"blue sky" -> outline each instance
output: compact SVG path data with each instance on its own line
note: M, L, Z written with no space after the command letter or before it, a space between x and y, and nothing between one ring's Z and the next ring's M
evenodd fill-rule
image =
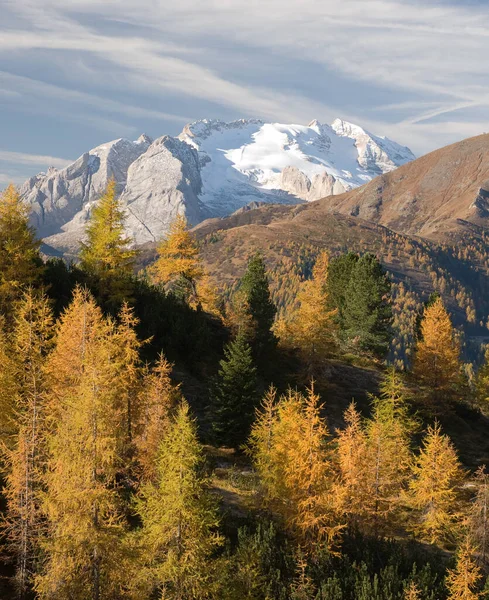
M185 123L195 119L258 117L273 121L306 123L315 118L328 123L338 116L409 146L418 155L444 145L489 130L489 8L487 2L445 0L175 0L0 0L0 187L11 180L18 183L50 165L62 167L88 149L117 137L137 138L142 131L154 137L179 134Z

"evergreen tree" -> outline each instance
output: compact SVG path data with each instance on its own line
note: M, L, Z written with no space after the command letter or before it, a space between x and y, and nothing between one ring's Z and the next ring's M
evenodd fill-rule
M129 249L132 241L124 235L124 225L125 215L118 200L115 179L111 179L105 191L99 199L90 216L90 220L86 228L86 242L82 243L80 253L80 265L83 270L94 277L102 300L107 302L110 307L117 307L132 294L131 277L133 273L136 251Z
M41 473L45 457L45 452L43 436L45 412L44 399L47 386L44 366L53 331L53 321L48 301L45 297L36 295L32 290L28 290L18 304L15 312L12 349L15 357L15 375L17 382L17 392L15 398L15 433L13 447L6 452L6 476L4 492L7 503L6 517L2 525L7 537L8 547L15 559L16 567L14 583L19 599L25 598L30 590L35 562L39 548L41 521L40 509Z
M478 600L482 595L476 591L482 576L480 570L475 563L472 557L474 550L467 538L458 550L456 565L454 569L448 571L447 579L446 581L449 592L448 600Z
M438 401L445 399L456 392L461 382L460 371L460 345L453 328L448 314L440 297L439 297L425 310L421 324L421 339L417 345L413 368L413 374L421 384L427 387L433 400Z
M0 196L0 312L10 318L13 308L13 303L21 297L23 291L29 286L39 282L42 272L42 263L39 253L40 242L36 240L34 229L29 224L29 211L27 205L23 203L15 186L9 185Z
M448 540L453 539L459 518L460 501L458 489L465 477L455 450L448 437L442 434L439 424L436 423L433 427L429 427L418 458L413 467L413 477L409 484L408 504L417 512L418 520L412 529L423 536L431 543L438 543Z
M127 568L122 538L125 529L122 519L118 480L122 460L121 453L127 434L126 412L121 408L122 374L129 365L113 358L118 356L120 340L114 322L105 319L91 296L82 290L77 290L72 303L62 317L58 329L55 348L49 359L48 370L53 376L49 392L47 435L47 457L42 508L46 523L46 537L43 543L45 556L41 572L36 578L36 589L40 598L81 600L119 597L126 580Z
M251 257L248 263L247 269L240 282L239 290L243 295L247 311L251 318L253 328L252 339L250 339L256 360L262 362L261 359L269 359L268 353L274 349L276 345L276 338L272 332L272 328L276 313L276 308L271 299L268 280L264 261L262 256L258 253Z
M218 443L232 447L238 448L246 441L252 423L257 401L257 379L251 349L243 334L239 333L235 339L225 347L225 358L220 361L220 369L211 391L212 412L212 429L214 437Z
M211 555L222 542L217 532L218 520L216 508L207 490L207 484L202 471L203 462L202 449L198 441L195 425L190 417L187 403L183 401L178 409L166 436L162 439L157 459L157 478L155 482L143 485L137 506L142 521L141 540L141 556L143 563L136 585L146 597L157 590L162 598L181 600L192 598L212 597L212 572L210 562Z
M334 258L330 262L328 267L327 286L328 302L330 310L337 310L336 319L342 331L345 329L344 320L344 311L348 286L354 269L360 255L350 252Z
M392 310L390 302L391 285L389 280L377 258L371 254L365 254L357 261L352 270L350 280L346 289L342 320L346 338L363 350L371 353L380 358L386 355L392 336L391 328L392 322Z
M199 256L199 250L194 237L188 229L186 218L179 214L171 224L167 236L158 247L158 259L151 268L151 272L154 282L162 285L177 296L181 296L191 305L196 307L201 306L196 286L205 274Z

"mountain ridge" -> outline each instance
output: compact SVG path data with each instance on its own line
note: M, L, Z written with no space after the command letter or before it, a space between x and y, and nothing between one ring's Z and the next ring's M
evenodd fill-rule
M270 123L255 119L243 119L230 122L204 119L187 124L179 136L163 136L154 140L143 134L134 142L121 138L94 148L62 170L50 169L27 180L20 188L22 199L31 206L33 224L48 245L62 252L76 250L93 206L111 176L115 177L122 204L127 212L126 232L138 244L155 241L162 237L177 213L184 213L192 226L210 217L223 217L253 202L296 204L352 189L415 158L409 149L389 140L370 133L358 126L338 119L331 125L324 125L315 120L305 126Z

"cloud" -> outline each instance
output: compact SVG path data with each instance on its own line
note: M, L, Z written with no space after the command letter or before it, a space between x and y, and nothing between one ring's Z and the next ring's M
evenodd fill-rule
M0 161L11 162L16 164L29 165L45 165L46 167L51 166L61 169L70 164L72 160L56 157L30 154L18 152L14 152L0 149Z
M489 111L488 76L485 58L489 52L489 15L484 5L413 0L225 0L180 0L174 3L149 0L69 0L17 0L9 3L2 16L6 24L0 38L0 55L6 64L12 52L27 59L40 51L49 53L51 70L61 79L54 84L27 77L9 80L10 92L60 100L68 105L64 118L90 119L94 126L107 129L131 129L130 121L140 118L178 123L207 115L201 112L216 107L242 115L289 121L305 121L315 117L324 120L339 116L357 122L380 134L385 134L422 152L486 128L483 120L468 122L475 108ZM131 99L110 97L125 92L145 98L144 107ZM170 98L182 98L182 113L168 109ZM249 65L252 60L261 62L254 71ZM73 106L84 106L83 112L70 111ZM105 118L104 113L117 114L119 119Z

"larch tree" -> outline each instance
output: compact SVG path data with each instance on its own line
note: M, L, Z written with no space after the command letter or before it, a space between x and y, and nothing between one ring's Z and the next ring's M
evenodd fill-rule
M11 342L7 334L4 317L0 316L0 443L3 448L11 448L12 440L17 428L16 423L16 400L19 389L19 383L17 379L17 364L14 358L12 348Z
M456 335L449 316L439 296L426 308L420 325L421 333L421 338L417 345L413 367L413 374L422 385L426 386L435 401L439 401L454 393L461 382L460 371L460 344Z
M265 413L259 417L250 437L250 450L254 464L264 486L269 486L264 491L268 506L281 516L287 529L292 533L307 552L313 552L320 546L332 547L336 542L342 526L338 522L332 495L333 483L333 470L330 451L327 446L328 429L325 421L321 416L321 408L318 397L311 388L305 398L301 393L291 391L280 399L270 416L270 399L265 405Z
M372 254L366 254L358 259L352 269L350 280L346 289L342 318L344 334L348 341L362 350L381 358L386 356L392 337L392 309L390 301L391 283L378 259Z
M335 497L339 510L350 524L357 526L365 515L365 509L368 504L369 487L367 473L367 436L362 423L362 419L353 401L344 413L345 428L337 431L337 450L336 455L338 463L339 479L335 487Z
M3 523L9 550L15 559L16 567L14 582L19 599L26 598L31 588L35 562L38 557L41 529L40 498L42 479L42 470L45 458L44 438L45 398L47 384L44 366L51 342L53 331L53 319L47 298L37 294L31 289L26 292L16 308L12 336L12 350L15 356L14 371L18 386L15 398L15 430L12 447L7 450L5 455L6 473L4 492L7 503L6 517Z
M220 368L211 388L211 405L212 431L214 439L219 444L235 448L239 448L246 440L249 434L258 400L256 367L254 365L251 348L242 332L224 348L225 356L220 362Z
M411 582L405 589L404 591L403 600L421 600L421 592L415 582Z
M48 372L52 374L52 383L48 399L47 454L42 507L46 525L46 534L43 544L45 558L34 585L41 599L101 600L120 597L127 576L126 559L122 538L125 528L121 513L118 478L122 462L120 452L127 434L127 414L121 405L123 361L113 359L118 355L120 339L114 321L105 319L88 292L78 289L71 304L62 316L57 330L56 345L48 362Z
M275 330L282 343L298 350L303 360L307 365L311 375L316 367L323 363L324 359L330 357L337 350L337 343L336 339L337 329L336 321L337 309L330 310L327 288L329 257L327 251L322 251L318 256L313 269L312 279L303 282L297 296L298 307L289 318L280 320L276 325Z
M415 511L416 521L412 529L433 544L440 543L454 538L457 531L457 522L460 516L460 504L459 489L464 479L464 473L455 450L449 438L441 432L440 424L436 423L429 427L419 455L412 469L412 478L409 483L408 504Z
M205 274L199 255L199 250L194 237L188 229L187 221L185 217L179 213L171 224L167 236L158 246L158 257L150 271L154 282L162 285L177 296L181 296L192 306L196 307L200 305L197 286Z
M18 191L13 185L9 185L0 196L0 314L4 314L8 318L12 315L13 305L21 296L23 291L29 286L39 282L42 272L42 262L39 252L40 243L36 238L34 228L29 225L29 213L28 206L22 202Z
M133 274L136 251L130 248L132 240L125 235L124 227L125 215L117 195L117 184L113 177L108 183L106 189L97 202L91 213L89 222L86 228L86 241L82 243L79 257L81 268L94 278L102 301L107 302L110 308L118 308L125 299L130 298L132 291L131 278Z
M134 586L148 596L157 591L162 598L180 600L195 598L212 597L212 570L209 559L214 551L221 545L222 541L217 531L218 523L217 509L208 491L203 469L202 449L198 441L195 423L190 417L188 403L182 401L173 418L168 432L161 440L156 465L157 476L155 481L143 485L140 491L137 509L142 521L142 528L140 533L142 566Z
M485 471L485 466L480 466L472 480L475 486L476 491L469 510L467 518L467 527L470 538L476 549L475 555L482 566L487 567L489 560L489 474Z
M157 460L160 442L169 431L172 416L176 406L181 397L181 393L178 386L173 385L170 377L172 366L161 353L156 363L151 369L147 368L143 375L142 382L138 396L138 419L134 424L134 439L136 450L136 455L142 481L155 481L157 474Z
M277 341L273 333L272 328L277 310L271 298L268 279L265 264L262 255L258 253L249 259L246 272L240 280L239 291L243 297L245 307L252 323L252 332L250 342L253 349L255 360L262 366L262 359L266 359L268 354L274 350Z
M449 593L448 600L478 600L482 595L477 591L482 575L480 570L473 558L474 550L467 537L458 550L455 568L448 571L446 583Z

